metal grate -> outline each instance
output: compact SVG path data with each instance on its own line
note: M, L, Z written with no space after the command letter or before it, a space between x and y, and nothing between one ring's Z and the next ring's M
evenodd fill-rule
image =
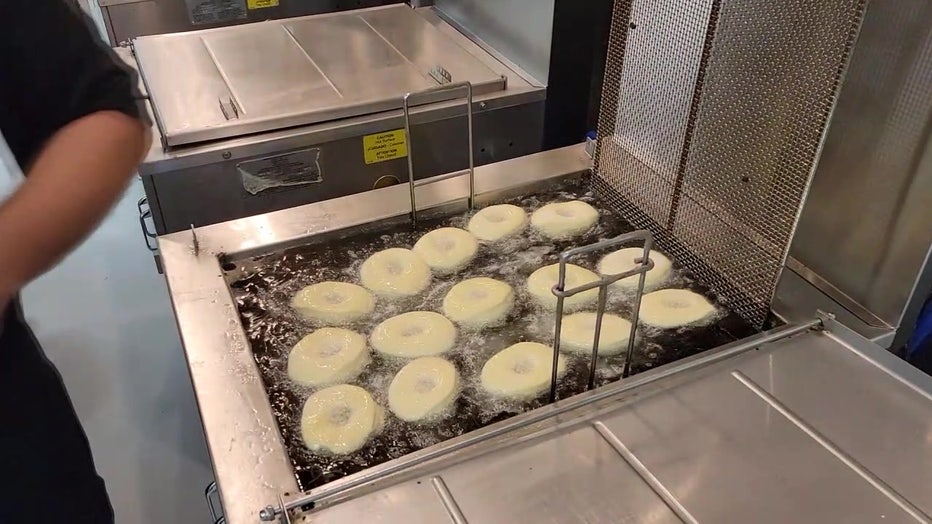
M866 0L692 0L616 0L600 117L593 183L595 191L635 226L652 230L660 247L699 277L734 311L756 327L764 325L843 77L864 13Z

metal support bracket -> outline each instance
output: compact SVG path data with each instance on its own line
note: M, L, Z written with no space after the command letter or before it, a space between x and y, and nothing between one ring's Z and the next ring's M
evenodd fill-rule
M155 240L158 236L154 231L150 231L148 227L147 220L152 219L152 212L146 196L137 200L137 206L140 226L143 234L147 249L153 253L158 253L158 246Z
M222 512L217 510L214 501L215 497L219 502L219 490L216 482L211 482L205 489L205 496L211 518L211 522L214 524L224 524L226 521L225 517Z

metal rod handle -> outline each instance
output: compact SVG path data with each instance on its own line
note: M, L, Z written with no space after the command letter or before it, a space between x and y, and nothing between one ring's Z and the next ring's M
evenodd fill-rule
M554 332L553 355L550 394L550 403L556 402L559 358L561 343L564 304L565 298L593 289L599 288L599 293L593 347L590 362L588 385L589 390L593 389L594 385L602 322L607 302L607 291L609 286L620 280L638 275L639 281L635 297L634 310L629 337L625 365L622 377L626 378L630 371L630 361L633 355L641 300L642 298L646 273L655 266L648 256L653 246L653 235L648 230L639 230L596 243L567 250L560 254L558 283L552 288L552 292L557 298L557 305ZM624 244L642 241L644 251L642 257L636 261L638 265L630 270L614 275L599 275L599 279L570 289L565 289L566 279L566 265L573 257L596 251L604 250Z
M137 207L139 215L139 221L146 245L147 249L153 253L158 252L158 244L152 240L158 237L155 232L149 230L147 222L148 219L152 218L152 211L149 205L146 197L142 197L137 202Z
M411 205L411 216L413 228L417 226L416 184L414 178L414 154L413 139L411 129L411 111L412 99L430 96L435 98L439 95L450 92L464 91L467 109L468 156L469 162L468 170L469 186L468 206L470 211L475 208L475 175L473 105L473 85L469 82L458 82L435 87L422 91L405 94L403 98L404 127L407 146L408 180ZM458 173L447 177L458 176L463 173ZM456 98L449 98L450 101Z
M211 521L215 524L225 522L225 519L221 512L218 512L214 504L214 498L219 498L219 490L216 482L210 482L205 489L205 498L207 502L209 512L211 517Z

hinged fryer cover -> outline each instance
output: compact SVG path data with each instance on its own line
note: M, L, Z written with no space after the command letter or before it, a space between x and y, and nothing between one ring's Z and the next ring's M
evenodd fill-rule
M722 297L731 309L759 328L765 321L769 309L864 11L865 0L616 0L599 124L594 183L598 192L635 226L651 229L660 245Z
M439 85L429 72L442 67L453 81L472 81L478 94L504 89L504 79L413 10L403 4L387 7L313 16L186 33L140 37L134 43L140 69L148 87L162 133L170 146L259 132L400 108L403 94Z

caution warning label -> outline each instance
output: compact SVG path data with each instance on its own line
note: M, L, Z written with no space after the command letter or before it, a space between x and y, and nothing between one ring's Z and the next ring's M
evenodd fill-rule
M248 0L248 8L251 10L255 9L259 9L271 7L275 7L279 6L279 0Z
M364 155L365 163L370 164L406 157L408 153L404 128L391 131L363 136Z

